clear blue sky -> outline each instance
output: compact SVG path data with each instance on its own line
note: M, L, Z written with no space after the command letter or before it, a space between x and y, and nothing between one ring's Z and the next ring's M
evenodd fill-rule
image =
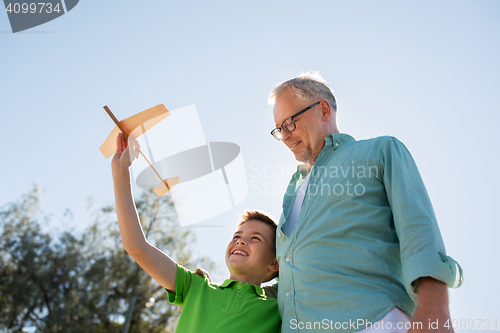
M43 188L43 209L53 216L53 228L73 227L80 230L88 223L87 198L94 197L95 206L113 202L110 161L104 159L98 149L113 126L101 106L108 105L121 119L160 103L172 110L195 103L208 141L226 141L240 144L247 169L249 194L245 201L232 210L192 228L198 235L196 252L209 254L222 268L214 277L220 280L227 276L223 261L224 251L238 214L245 208L260 208L279 216L282 194L296 163L288 149L268 135L274 124L267 96L275 83L309 70L319 70L335 91L339 102L339 129L360 139L383 135L394 135L407 145L416 160L434 205L448 253L463 265L466 280L460 289L451 291L451 317L458 319L500 319L497 305L500 293L497 287L500 221L495 213L499 198L498 149L500 66L500 1L259 1L245 2L199 1L97 2L82 0L72 11L55 20L25 32L11 34L6 12L0 13L0 112L4 130L0 179L0 204L14 200L31 189L35 181ZM73 220L62 216L67 207L73 212Z

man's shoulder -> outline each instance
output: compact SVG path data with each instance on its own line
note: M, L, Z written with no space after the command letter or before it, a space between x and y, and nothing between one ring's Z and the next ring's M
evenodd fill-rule
M391 142L396 142L401 143L401 141L395 137L394 136L384 135L385 136L380 136L372 138L362 140L354 141L358 144L363 145L380 146L383 146L388 143Z
M382 161L387 153L396 150L406 150L405 145L400 140L393 136L385 135L372 138L348 141L339 146L340 149L331 151L327 160L326 163L346 163L350 164L354 161L366 161L367 159L371 160Z
M380 152L388 148L390 149L396 147L405 147L405 145L397 138L393 136L385 135L384 136L380 136L372 138L354 141L350 143L350 147L360 153L371 151L378 151Z
M340 146L344 149L339 150L342 151L341 156L347 156L351 159L353 154L356 155L366 156L366 154L375 153L373 152L379 151L392 142L401 143L398 139L392 136L384 135L386 136L381 136L372 138L357 140L348 141Z

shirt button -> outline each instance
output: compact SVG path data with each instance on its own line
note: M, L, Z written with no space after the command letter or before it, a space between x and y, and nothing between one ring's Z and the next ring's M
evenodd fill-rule
M288 257L285 259L287 263L288 262L290 261L290 257Z
M290 294L292 293L288 292L286 293L286 297L290 296Z
M241 286L238 286L238 289L241 289Z
M278 235L278 237L281 237L281 232L279 232Z

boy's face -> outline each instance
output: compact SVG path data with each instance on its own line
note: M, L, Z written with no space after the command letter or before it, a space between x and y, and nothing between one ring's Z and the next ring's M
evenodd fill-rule
M263 281L266 277L272 273L270 266L276 262L275 254L274 235L272 228L263 222L256 220L249 220L242 224L236 231L231 242L228 244L226 252L226 264L232 276L244 275L249 276L262 277Z

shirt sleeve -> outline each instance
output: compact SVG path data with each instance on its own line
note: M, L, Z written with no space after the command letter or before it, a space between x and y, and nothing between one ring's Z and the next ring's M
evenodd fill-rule
M176 263L177 267L176 279L175 288L175 292L165 289L168 295L168 300L171 304L175 305L182 306L183 303L190 288L192 280L192 272L180 265Z
M400 247L403 283L409 295L416 301L417 296L416 291L418 278L428 276L445 283L452 288L456 288L460 286L463 280L463 272L458 262L446 255L444 243L438 225L431 202L416 165L409 151L399 140L391 137L384 144L382 150L382 157L383 179L388 199L393 215L395 229L400 242Z

